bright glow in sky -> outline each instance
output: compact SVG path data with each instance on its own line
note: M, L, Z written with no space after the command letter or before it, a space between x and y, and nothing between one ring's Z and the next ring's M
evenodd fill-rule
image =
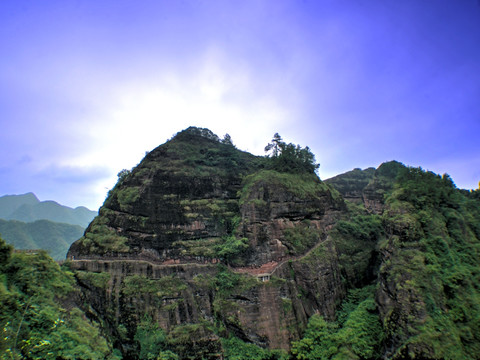
M34 191L41 200L51 199L70 206L84 205L98 210L121 169L134 167L146 153L190 125L209 128L219 136L229 133L238 148L260 155L274 133L279 132L286 141L310 147L321 165L319 175L324 179L357 167L366 168L393 159L440 173L449 173L459 188L477 188L480 177L480 141L480 3L476 0L314 0L180 1L26 1L3 0L0 6L0 195Z

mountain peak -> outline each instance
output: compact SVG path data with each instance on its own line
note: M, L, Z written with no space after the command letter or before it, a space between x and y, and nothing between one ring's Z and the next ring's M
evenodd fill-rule
M220 142L220 138L210 130L206 128L201 128L193 126L191 126L186 129L177 133L174 137L174 139L184 140L188 140L192 137L200 137L215 141Z
M84 207L79 207L75 209L62 205L52 200L44 201L40 201L34 193L30 192L22 195L8 195L0 197L0 218L7 220L17 220L25 222L31 222L42 219L57 222L86 227L93 218L98 213L90 210Z
M34 193L28 192L29 193L18 195L5 195L0 197L0 218L6 218L20 207L26 204L32 206L40 202Z

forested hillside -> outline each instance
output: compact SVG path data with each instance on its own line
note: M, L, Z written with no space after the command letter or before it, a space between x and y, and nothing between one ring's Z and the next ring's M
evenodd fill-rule
M74 209L61 205L53 201L40 201L33 193L20 195L7 195L0 197L0 234L6 242L18 249L44 249L56 260L64 260L69 247L73 242L81 237L86 227L97 213L81 206Z
M80 226L85 228L98 212L92 211L82 206L77 207L73 209L67 206L61 205L54 201L39 201L35 194L31 193L20 195L7 195L0 197L0 218L7 220L16 220L24 222L33 222L39 220L49 220L53 222L65 223Z
M406 167L396 162L382 164L375 172L357 170L327 181L338 188L343 194L352 198L349 216L335 225L332 235L341 264L342 274L350 290L334 322L325 322L317 316L310 320L304 339L295 343L292 351L300 358L373 358L382 357L398 359L413 358L452 359L477 359L480 352L480 201L480 191L465 191L457 189L448 175L441 176L418 168Z
M17 249L43 249L55 260L64 260L71 244L82 236L85 229L80 226L62 223L58 223L46 220L38 220L33 222L27 223L15 220L8 221L0 219L0 234L8 243L13 245Z

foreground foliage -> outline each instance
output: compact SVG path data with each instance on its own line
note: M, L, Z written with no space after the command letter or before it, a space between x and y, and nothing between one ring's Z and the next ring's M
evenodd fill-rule
M461 359L477 359L480 352L480 205L475 193L458 190L448 175L441 176L416 168L404 168L399 174L394 189L386 199L388 207L383 216L386 229L391 235L388 241L380 245L382 251L395 251L382 265L380 273L386 284L395 284L395 295L403 302L397 307L385 315L385 333L390 335L389 342L399 347L392 356L401 357L428 356L434 358ZM397 341L389 334L395 334Z
M347 298L337 313L337 320L328 322L320 315L312 316L301 340L292 343L292 353L296 359L372 359L382 357L393 359L420 358L443 359L477 359L480 349L480 218L479 191L458 190L448 175L440 176L422 169L406 167L396 162L384 164L373 174L371 168L363 172L358 169L336 178L332 183L342 192L361 191L365 189L383 196L384 208L376 213L368 213L362 205L349 204L350 214L336 225L331 234L346 287L351 289ZM361 187L354 183L358 177Z
M292 343L292 353L296 359L373 359L378 357L380 353L380 347L383 335L382 327L373 295L374 288L370 286L361 289L352 291L343 304L337 322L326 322L322 316L315 314L310 319L303 338Z
M71 273L63 270L43 251L32 253L12 252L12 247L8 245L0 237L0 328L2 332L0 340L0 359L95 359L114 358L111 347L102 335L98 324L92 322L87 319L84 312L74 306L71 300L74 295L74 279Z

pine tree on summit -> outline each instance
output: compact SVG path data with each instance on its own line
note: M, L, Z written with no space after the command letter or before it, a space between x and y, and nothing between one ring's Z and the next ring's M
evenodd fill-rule
M321 166L315 162L315 157L308 146L303 148L299 145L295 145L291 143L288 144L282 141L282 137L277 133L275 133L271 142L265 148L265 152L270 152L270 155L266 154L270 159L270 168L279 172L298 173L313 173Z
M267 152L272 151L272 157L278 157L282 152L286 145L287 144L282 141L283 140L279 133L275 133L273 137L272 142L268 144L265 148L265 152Z
M221 140L221 143L228 145L234 146L231 136L227 133L223 136L225 137Z

